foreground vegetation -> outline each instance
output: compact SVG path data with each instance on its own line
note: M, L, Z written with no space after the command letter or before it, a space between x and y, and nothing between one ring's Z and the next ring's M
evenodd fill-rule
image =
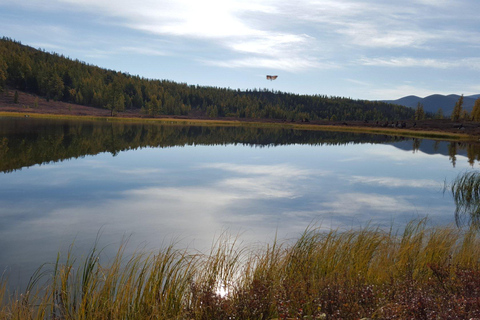
M319 229L310 228L295 242L275 243L259 249L241 247L233 238L220 237L209 254L192 254L171 245L155 253L138 252L129 257L123 255L125 247L121 247L113 261L102 262L101 252L94 248L82 262L76 260L71 252L65 257L60 256L50 271L46 266L32 277L31 285L23 294L11 296L6 291L4 282L1 292L3 302L0 308L0 318L5 319L285 319L358 319L362 318L383 319L467 319L480 317L480 240L475 229L464 230L451 227L428 228L425 220L408 224L403 232L387 231L369 227L360 230L323 232Z
M455 215L456 224L459 226L467 225L471 225L476 228L480 228L480 171L468 171L458 175L454 181L452 182L450 186L445 185L445 192L448 186L451 191L456 206Z
M5 37L0 40L0 91L8 86L13 89L28 92L49 99L108 109L113 114L127 109L139 110L151 116L162 115L183 115L191 117L230 117L256 119L279 119L287 121L338 120L344 121L349 120L400 120L413 118L415 113L414 109L377 101L371 101L321 95L303 95L258 89L244 91L221 88L190 85L164 80L153 80L105 69L59 55L32 48ZM18 92L13 99L18 100Z

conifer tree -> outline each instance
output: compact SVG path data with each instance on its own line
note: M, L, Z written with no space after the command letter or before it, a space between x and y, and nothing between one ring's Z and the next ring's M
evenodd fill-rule
M472 110L471 115L472 120L477 121L475 122L480 122L480 98L478 98L475 102L475 103Z
M123 87L119 80L115 80L107 86L107 92L106 96L107 100L106 108L110 110L111 112L111 116L113 116L114 112L117 111L124 111L125 107L125 101L123 93Z
M55 100L55 101L59 100L63 97L64 85L62 78L57 74L54 71L50 76L48 80L47 98L51 98Z
M4 89L6 84L7 76L7 65L1 55L0 57L0 91L1 93Z
M451 115L451 120L456 121L458 121L460 118L462 114L463 104L463 93L456 103Z
M425 114L423 106L424 105L419 102L418 102L416 111L415 112L415 120L425 120Z

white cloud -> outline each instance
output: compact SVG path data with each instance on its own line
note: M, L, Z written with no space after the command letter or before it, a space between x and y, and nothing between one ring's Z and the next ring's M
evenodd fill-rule
M361 81L356 79L344 79L347 81L352 83L356 85L365 86L371 86L371 83L365 81Z
M151 0L133 3L127 0L113 2L104 0L88 0L84 1L72 0L58 0L59 6L70 5L97 14L101 14L120 19L120 23L130 28L153 34L197 39L210 42L238 54L249 54L249 58L221 59L217 62L207 59L206 63L223 67L238 68L250 67L277 68L283 70L299 71L314 68L329 68L336 63L319 62L319 56L331 58L326 52L334 51L333 46L338 46L342 40L326 39L324 35L339 34L347 37L347 44L381 47L409 46L424 42L431 36L414 29L406 29L402 27L386 32L381 24L363 20L379 8L365 5L358 1L300 1L294 4L283 1L267 1L260 5L252 0L237 1L209 0L200 2L187 0L158 2ZM301 32L295 30L294 25L306 26L305 31ZM144 54L161 53L147 49ZM119 24L118 20L109 23ZM295 18L291 18L293 10Z
M310 39L312 38L307 35L281 34L282 33L272 34L265 33L260 37L252 38L241 40L226 44L236 51L244 53L250 53L276 57L275 56L281 55L283 50L301 51L300 47L307 45Z
M332 69L340 67L332 63L322 63L313 59L298 57L294 59L288 58L250 58L218 61L208 60L204 60L205 63L212 66L216 66L228 68L263 68L287 71L291 72L304 71L310 69Z
M307 52L314 40L305 34L270 30L261 20L257 24L252 17L258 14L266 14L274 21L279 8L275 2L259 4L254 1L227 1L219 0L195 1L186 0L176 1L163 1L159 3L155 1L145 1L132 3L126 0L114 2L108 1L72 1L65 0L64 2L89 10L95 9L106 15L120 18L125 26L148 33L164 36L171 36L204 41L237 53L253 55L253 59L242 63L228 59L222 59L217 64L207 60L207 64L225 67L264 67L279 68L283 70L295 70L315 67L319 65L308 60L314 60ZM147 50L145 54L160 53ZM304 59L309 62L301 63Z
M439 7L455 5L455 2L450 0L414 0L419 3L430 6Z
M426 59L410 57L400 57L396 58L363 58L359 60L359 63L364 65L371 66L398 67L415 67L436 68L440 69L457 68L466 68L480 70L480 58L468 58L451 60L439 59L428 58Z
M161 1L147 0L139 1L121 0L113 2L105 0L60 0L57 2L70 4L88 11L101 12L106 15L121 18L128 27L153 33L190 37L194 38L211 38L242 37L258 35L262 32L251 27L238 16L244 12L272 12L276 10L268 5L257 4L253 1L233 1L211 0L202 1L180 0L165 0Z
M480 5L473 1L429 0L407 0L400 2L381 0L264 0L260 2L253 0L138 0L54 0L50 1L30 0L19 1L3 0L0 9L15 7L21 8L31 14L37 10L44 16L50 13L86 18L87 23L76 20L71 23L62 20L57 23L39 19L33 31L29 23L15 23L16 17L8 17L0 28L16 37L23 33L43 44L50 50L64 48L68 54L80 54L80 59L90 58L96 63L101 63L116 54L127 53L139 60L138 56L165 57L154 73L150 67L139 67L149 77L184 77L182 68L186 65L194 67L185 81L246 88L252 83L251 79L236 77L219 78L213 75L218 72L235 73L237 69L247 69L250 76L256 68L268 72L282 71L300 73L308 76L305 85L286 81L276 84L280 90L303 93L338 92L342 96L362 95L371 99L396 97L410 94L425 95L436 93L452 84L441 79L456 79L458 89L473 81L473 70L480 70L480 60L475 55L480 42L476 12ZM382 74L391 70L374 70L376 66L392 68L411 68L395 74L395 78L412 79L423 82L431 87L417 83L402 88L394 78L390 84ZM367 87L345 86L338 77L364 80L372 84ZM121 63L119 70L132 67L117 56L107 63L108 68ZM420 68L439 70L435 75L415 73ZM209 65L230 70L209 69L213 72L204 72ZM165 68L161 63L172 63ZM455 68L456 74L449 73Z
M425 32L420 30L399 28L398 30L388 28L386 31L384 26L368 22L357 22L344 26L337 31L349 38L349 42L359 46L388 48L403 47L417 47L425 43L429 40L437 38L436 34L432 32Z
M119 50L124 52L135 53L143 55L160 56L164 56L168 53L164 51L146 47L141 47L123 46L125 47L120 47Z

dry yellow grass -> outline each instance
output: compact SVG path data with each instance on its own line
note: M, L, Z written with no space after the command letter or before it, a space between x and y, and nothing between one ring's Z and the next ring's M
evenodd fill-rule
M176 249L174 243L155 253L137 252L130 257L124 257L124 246L120 246L116 258L101 264L101 251L94 247L87 257L78 262L69 251L64 259L59 255L52 272L45 274L45 265L32 278L32 285L23 294L12 296L6 292L5 280L0 287L0 296L3 302L0 308L1 319L256 319L321 317L325 315L333 319L352 316L388 318L389 313L403 318L418 308L417 304L408 305L409 298L419 294L427 301L431 295L436 314L441 314L444 306L459 292L465 297L468 293L463 286L470 286L468 290L480 290L480 280L476 285L467 277L480 275L480 242L475 229L463 230L452 227L427 227L427 220L411 222L401 233L369 227L357 230L325 232L311 227L293 244L276 242L261 249L254 249L240 246L236 239L224 235L213 245L210 254L191 254L186 250ZM463 309L469 316L476 312Z

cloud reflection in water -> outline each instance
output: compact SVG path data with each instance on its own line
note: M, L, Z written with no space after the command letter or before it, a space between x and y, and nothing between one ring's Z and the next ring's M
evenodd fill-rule
M143 243L150 248L157 248L172 239L178 239L182 244L202 251L209 249L214 237L227 229L233 234L242 233L241 239L248 243L271 241L277 232L280 239L294 238L312 223L325 228L339 228L371 224L389 227L393 221L407 222L411 217L434 214L442 221L453 221L453 203L442 195L441 188L447 174L453 174L448 158L408 152L382 145L328 146L310 146L293 145L273 148L253 148L242 146L210 146L158 149L146 149L123 152L113 158L108 154L35 167L5 175L5 184L13 188L11 197L1 199L0 217L5 224L0 236L0 243L5 244L0 252L1 268L26 265L38 267L41 263L54 260L56 252L64 249L75 240L75 246L88 250L100 229L103 229L102 244L116 244L125 235L132 235L131 242L133 248ZM341 162L350 158L369 159L364 161ZM41 190L37 188L42 180L48 182ZM421 167L417 170L412 170L411 162ZM387 158L378 155L392 153ZM403 161L391 163L393 158ZM25 201L25 191L30 195Z

